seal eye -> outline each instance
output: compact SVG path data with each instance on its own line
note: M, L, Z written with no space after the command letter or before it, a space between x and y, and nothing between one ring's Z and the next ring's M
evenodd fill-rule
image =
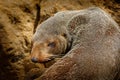
M56 45L56 43L54 42L52 42L48 44L48 46L54 48Z
M67 38L67 34L63 33L62 36L66 38Z

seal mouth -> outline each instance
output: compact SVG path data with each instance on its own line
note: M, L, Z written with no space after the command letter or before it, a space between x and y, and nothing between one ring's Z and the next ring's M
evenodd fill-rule
M36 63L47 63L55 59L56 57L55 56L51 56L51 57L46 58L40 61L40 60Z
M52 65L57 61L61 59L64 55L63 54L61 55L54 55L50 57L49 56L49 60L44 62L41 63L43 64L45 68L48 68Z
M47 63L55 59L54 57L50 57L50 58L44 60L44 61L38 63Z
M54 55L49 58L52 60L56 58L60 58L64 56L66 54L60 54L58 55Z
M62 54L58 55L53 55L45 59L43 60L45 61L41 61L38 63L47 63L51 61L57 59L55 58L60 58L64 56L66 54Z

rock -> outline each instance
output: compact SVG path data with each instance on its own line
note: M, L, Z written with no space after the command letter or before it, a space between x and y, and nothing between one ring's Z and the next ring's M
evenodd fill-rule
M91 0L87 1L89 0L73 0L75 1L71 0L63 0L65 1L59 0L60 1L56 0L42 0L40 4L41 6L41 18L40 22L44 21L45 20L51 16L55 13L59 11L70 10L77 10L84 9L90 7L96 6L101 8L110 13L117 23L118 22L119 25L120 23L120 19L119 21L120 15L120 7L119 0L110 0L112 1L106 0L101 0L97 1L99 0L93 0L95 1Z
M0 80L24 80L24 76L26 76L25 60L30 64L31 62L27 57L29 56L31 44L31 38L33 34L34 23L36 16L36 3L37 5L39 0L33 1L35 0L30 0L26 1L22 0L3 0L5 1L0 1L0 35L0 69ZM38 66L35 64L31 64L33 65L28 65L30 66L34 65L33 67L29 68L29 70L28 71L34 68L35 65ZM40 69L40 67L36 67L39 69ZM39 64L39 65L43 66L40 64Z

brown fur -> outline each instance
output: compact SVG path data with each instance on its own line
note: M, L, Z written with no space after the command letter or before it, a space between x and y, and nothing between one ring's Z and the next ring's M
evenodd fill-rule
M60 60L54 64L39 78L36 80L118 80L120 79L119 74L120 76L120 30L118 25L107 13L102 10L98 8L90 8L88 9L87 9L79 11L79 13L73 16L67 23L67 29L69 32L69 33L73 38L72 45L72 49ZM53 20L53 21L49 23L55 23L58 22ZM57 19L60 19L58 15ZM56 29L55 27L54 31ZM63 29L62 29L63 31L65 30Z

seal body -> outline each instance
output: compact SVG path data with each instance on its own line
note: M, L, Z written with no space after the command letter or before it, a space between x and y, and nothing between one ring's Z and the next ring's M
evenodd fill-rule
M48 69L46 71L41 77L36 80L119 80L120 78L120 30L118 24L111 18L109 14L108 14L104 11L102 9L98 8L94 7L96 8L92 8L81 10L78 13L74 15L67 21L67 26L66 24L67 29L63 29L63 30L67 30L69 36L73 38L70 51L60 60L58 61L54 64ZM66 39L63 37L66 41L68 43L70 38L66 37ZM54 23L57 21L51 21ZM61 49L64 51L65 48ZM65 43L64 43L64 44L68 45ZM67 38L68 38L68 41L67 40Z

